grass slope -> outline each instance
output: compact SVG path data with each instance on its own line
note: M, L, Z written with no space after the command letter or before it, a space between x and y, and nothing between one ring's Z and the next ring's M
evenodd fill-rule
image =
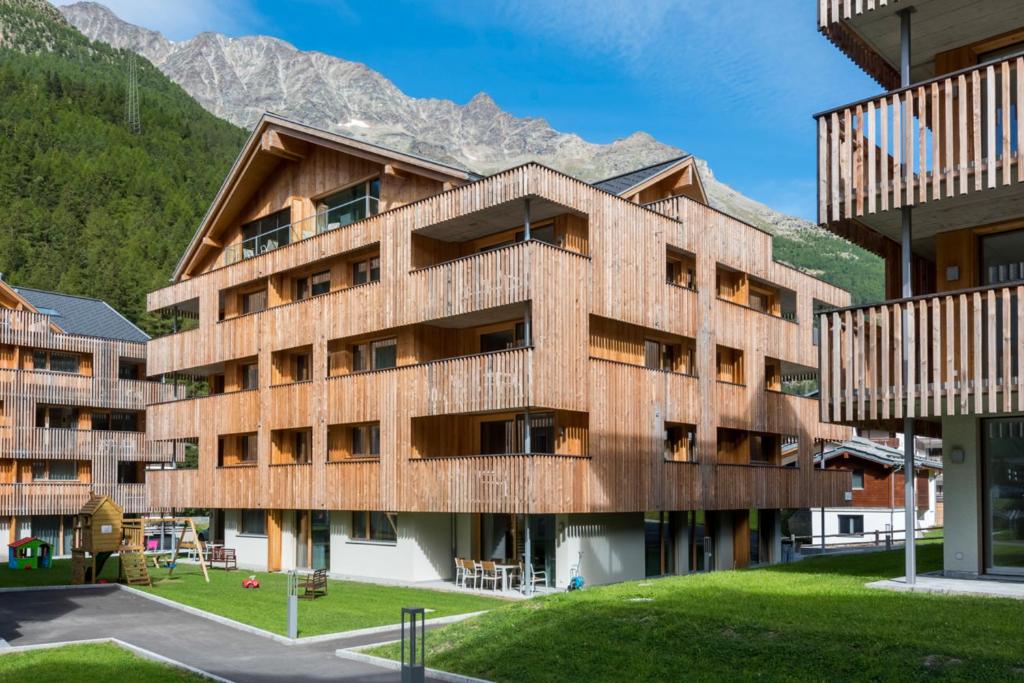
M883 592L864 588L865 582L902 574L901 552L820 558L763 570L714 573L623 584L552 596L516 605L432 632L427 637L427 666L498 681L557 681L794 680L1020 680L1024 675L1024 603L1016 601ZM923 571L940 567L942 544L921 545L920 566ZM397 648L385 645L374 652L397 658Z
M130 53L89 41L44 1L0 0L0 203L5 208L0 214L0 270L11 283L100 297L142 325L154 329L157 322L145 316L145 293L165 284L245 138L246 132L212 115L144 59L137 56L142 134L135 135L123 124L127 72Z
M0 681L45 681L53 683L61 681L87 681L91 683L119 683L134 680L150 683L175 683L196 682L208 680L190 672L139 657L113 644L83 644L0 655Z

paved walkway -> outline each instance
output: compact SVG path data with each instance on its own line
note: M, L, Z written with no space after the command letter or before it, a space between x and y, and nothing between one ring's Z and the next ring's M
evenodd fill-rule
M399 672L338 658L334 653L337 649L397 639L398 631L305 645L287 645L214 622L112 587L87 590L59 590L6 593L0 596L0 636L13 646L112 637L239 683L265 683L285 681L361 681L391 683L400 679Z
M919 575L914 585L907 584L905 577L868 583L866 587L905 592L924 592L954 595L963 595L1008 598L1020 600L1024 600L1024 583L1017 581L1001 581L985 579L959 579L936 576Z

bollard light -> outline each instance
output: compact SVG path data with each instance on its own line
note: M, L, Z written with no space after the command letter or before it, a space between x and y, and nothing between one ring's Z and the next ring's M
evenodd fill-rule
M401 624L401 683L424 683L425 679L425 609L421 607L403 607L401 611L402 615ZM408 657L407 657L406 620L407 616L409 620ZM417 644L420 649L417 653Z
M297 571L293 570L288 573L287 590L288 595L287 610L287 633L289 638L293 639L297 639L298 603L298 575Z

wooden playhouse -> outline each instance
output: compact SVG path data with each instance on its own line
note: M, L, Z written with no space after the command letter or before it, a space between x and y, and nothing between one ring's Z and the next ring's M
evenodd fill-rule
M125 520L122 507L107 496L93 495L83 507L77 516L74 528L74 541L72 551L72 580L74 584L95 583L107 560L116 552L120 557L120 578L130 583L150 583L142 551L142 529L140 520Z
M51 567L52 551L51 544L35 537L26 537L9 544L9 568L13 570L30 569L47 569Z

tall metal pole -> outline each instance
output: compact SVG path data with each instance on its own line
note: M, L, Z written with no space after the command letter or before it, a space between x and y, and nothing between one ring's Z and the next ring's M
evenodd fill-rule
M915 435L913 418L905 418L904 425L905 566L905 575L907 584L916 584L916 557L915 538L916 516L914 476ZM904 203L901 212L901 233L902 297L907 299L913 296L912 273L912 208ZM900 57L901 87L905 88L910 85L911 43L911 15L914 8L908 8L899 12L900 22ZM910 346L907 331L909 327L909 315L906 303L902 306L902 337L903 353L902 372L903 386L907 388L908 396L912 394L909 382L909 366Z
M524 534L525 538L524 545L524 566L523 579L525 586L525 593L530 596L533 592L532 569L532 547L529 520L529 515L524 515Z

